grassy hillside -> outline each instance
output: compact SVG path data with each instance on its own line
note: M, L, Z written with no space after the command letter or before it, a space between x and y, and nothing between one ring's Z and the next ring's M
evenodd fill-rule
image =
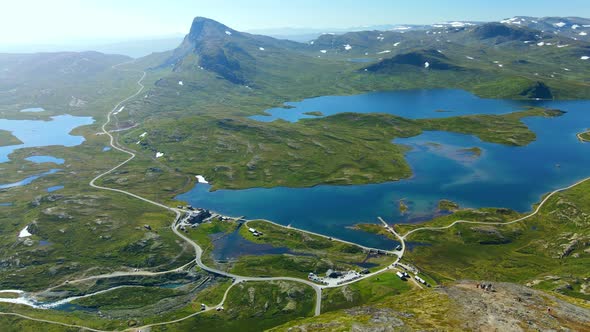
M106 136L96 135L110 108L137 89L136 82L146 69L145 90L114 117L109 129L132 128L115 134L118 140L137 153L137 158L98 183L124 189L170 205L176 195L192 187L195 173L206 175L216 189L282 186L300 187L321 184L361 184L393 181L412 176L404 157L407 147L390 143L394 138L414 136L431 129L474 135L487 142L517 146L529 144L536 137L521 120L529 116L560 116L560 111L535 109L509 114L414 120L383 114L343 114L291 123L280 121L262 123L246 118L287 102L322 95L347 95L379 90L426 88L463 88L485 97L522 99L541 98L588 98L590 91L588 62L581 59L590 49L587 43L552 34L541 34L528 44L529 31L502 26L457 29L445 28L407 32L363 32L320 37L312 44L302 44L242 33L212 21L200 19L179 49L152 55L116 69L112 66L129 58L88 52L27 55L0 55L0 113L2 117L30 119L65 113L93 116L97 123L74 130L87 139L81 146L67 148L56 146L17 150L2 167L2 178L8 182L42 172L53 166L24 161L30 155L50 155L65 159L62 171L25 186L0 191L0 210L0 286L36 291L82 276L139 268L160 271L184 265L195 256L170 230L173 215L137 200L89 188L88 181L127 158L117 151L102 151L108 143ZM466 278L518 283L572 299L588 300L588 247L588 184L554 196L538 217L512 226L461 226L447 231L415 233L409 240L425 244L408 253L407 259L445 287L437 292L417 290L388 273L342 289L326 291L324 309L335 312L313 321L301 321L307 328L332 330L405 324L414 329L476 329L480 325L466 325L469 303L454 311L457 299L477 297L455 281ZM117 330L169 318L180 318L198 310L199 302L217 303L228 286L227 280L206 282L207 290L190 291L157 288L172 280L114 280L150 288L151 297L130 288L77 302L109 313L108 318L85 312L40 311L3 303L2 310ZM313 292L302 285L276 282L239 284L230 290L226 311L210 313L155 330L189 330L199 328L234 330L246 327L258 331L312 315ZM228 267L239 273L304 275L308 270L352 266L363 256L349 248L292 232L256 224L268 234L260 243L292 246L305 256L269 255L243 258ZM503 209L462 210L431 222L442 225L458 218L493 221L513 220L518 214ZM47 325L0 315L0 324L19 330L51 329ZM210 245L209 232L226 232L232 229L214 226L188 232L196 239ZM99 283L64 287L59 290L79 294L107 286ZM575 330L584 324L560 315L559 323ZM37 106L47 109L43 114L19 113L19 109ZM557 302L539 295L535 310ZM203 271L189 271L187 279L208 279ZM33 235L25 239L16 236L26 225ZM0 132L0 142L16 142L7 132ZM47 187L63 184L63 190L47 194ZM555 328L555 324L543 321L539 328ZM382 304L378 309L356 306ZM521 288L507 294L526 294ZM500 306L515 306L505 300ZM357 57L369 62L349 61Z
M312 316L315 297L312 289L297 283L279 281L267 283L253 282L241 283L235 286L230 290L224 311L210 313L198 316L179 323L153 328L152 331L185 331L197 329L221 331L234 331L238 329L242 331L261 331L295 319Z
M590 320L590 310L573 305L553 296L521 286L507 283L494 283L495 292L486 292L475 287L476 281L464 281L432 290L414 290L400 295L387 298L374 305L366 305L327 313L318 317L296 320L275 328L270 331L308 331L395 330L408 331L441 330L471 330L535 330L568 329L579 331L587 331ZM546 313L548 307L552 309L550 313Z
M424 130L440 130L475 135L485 141L516 146L529 144L537 137L519 120L528 116L559 116L561 112L541 109L531 109L506 115L486 115L466 116L427 120L411 120L385 114L339 114L324 118L302 120L296 123L277 121L266 123L240 118L230 118L218 119L204 116L172 120L156 119L148 121L139 128L130 131L124 136L125 142L148 155L154 156L157 151L165 153L163 159L166 164L173 165L177 170L191 174L202 174L213 183L214 188L238 188L284 186L300 187L321 184L351 184L374 183L398 180L412 175L404 157L407 147L390 143L394 138L417 136ZM117 186L118 173L105 178L104 183ZM136 178L125 185L142 186L142 178ZM144 139L138 138L143 132L148 132ZM125 171L123 176L128 178L132 172Z
M148 68L148 82L145 95L129 104L116 120L121 123L142 125L135 130L123 134L122 141L150 158L158 151L165 153L165 163L188 176L199 172L211 180L215 188L238 188L284 186L302 187L320 184L355 184L394 181L410 176L410 170L403 157L406 148L390 144L391 138L416 136L423 130L444 130L476 135L486 141L512 145L523 145L535 139L535 135L514 119L493 116L412 122L402 119L341 115L299 122L294 124L282 122L260 123L244 118L290 101L324 95L346 95L371 91L420 88L463 88L485 97L523 99L548 98L582 98L590 95L590 86L585 78L588 68L580 57L590 47L586 43L551 34L530 35L532 30L499 24L457 29L447 27L424 31L413 31L403 34L393 31L358 32L341 35L325 35L307 45L238 32L215 21L197 18L182 46L172 52L150 56L138 61L136 68ZM348 61L355 57L366 59L369 63ZM139 176L131 182L145 188ZM144 131L150 134L138 144L139 137ZM116 175L106 181L116 182Z
M53 115L66 114L79 115L93 115L101 119L107 109L113 105L124 96L134 89L133 83L137 80L136 74L113 68L114 65L132 60L128 57L117 55L107 55L95 52L72 53L65 52L61 53L15 54L0 54L0 114L4 117L27 119L40 118L47 119ZM46 111L41 114L37 113L22 113L18 111L31 107L43 107Z
M13 136L11 132L4 130L0 130L0 146L5 146L22 144L22 143L17 137Z
M510 225L478 225L460 224L447 230L436 231L427 230L414 233L407 240L419 244L405 254L404 260L443 285L437 288L405 291L398 278L389 279L384 275L379 279L388 286L380 291L373 286L366 291L369 281L355 284L350 291L343 288L327 291L325 301L326 309L351 308L327 313L319 317L290 322L273 330L280 331L303 331L311 329L319 331L346 331L352 329L371 329L393 326L409 330L437 329L479 330L488 328L515 329L537 329L566 328L587 332L590 321L587 269L590 257L588 246L590 235L587 231L590 211L589 182L578 186L553 196L541 209L538 215L528 220ZM497 223L517 219L520 214L504 209L483 209L479 210L462 210L420 225L396 225L395 229L401 234L419 227L448 225L455 220L466 220ZM482 282L491 283L495 291L487 292L475 286ZM366 230L378 232L382 229L361 227Z
M539 214L523 222L504 226L460 224L448 230L440 231L423 231L412 234L408 240L429 244L425 246L418 246L408 253L407 259L440 281L449 280L471 279L518 282L533 287L583 299L590 300L588 290L590 286L585 272L590 260L588 245L590 238L587 225L590 221L590 197L587 193L590 183L585 183L565 192L554 195L542 208ZM496 221L511 220L517 216L513 212L502 209L490 210L461 211L449 216L434 220L433 224L443 225L455 220Z

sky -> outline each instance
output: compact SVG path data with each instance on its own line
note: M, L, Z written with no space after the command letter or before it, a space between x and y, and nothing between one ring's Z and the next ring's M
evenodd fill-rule
M536 16L575 16L590 17L590 0L569 0L565 1L547 0L455 0L451 1L429 0L252 0L245 1L229 0L11 0L2 0L0 4L0 43L16 44L39 43L60 43L76 41L125 39L186 34L194 17L201 16L212 18L238 30L250 30L289 27L312 28L342 28L386 24L426 24L452 20L495 21L517 15Z

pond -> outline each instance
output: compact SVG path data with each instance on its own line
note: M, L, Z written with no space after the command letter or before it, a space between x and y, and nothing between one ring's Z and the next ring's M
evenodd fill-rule
M29 184L33 181L41 177L59 172L62 169L51 169L51 170L36 175L30 176L22 180L13 183L1 184L0 185L0 189L6 189L15 187L22 186Z
M252 242L242 237L239 233L239 228L230 234L218 233L210 235L210 239L214 240L214 246L212 253L214 259L220 261L225 261L239 258L239 257L247 255L258 255L281 254L292 253L289 248L283 247L274 247L271 245Z
M47 192L49 193L57 191L63 189L64 187L63 185L59 185L57 186L53 186L46 189Z
M31 156L24 159L35 163L49 163L62 164L64 163L64 159L58 158L51 156Z

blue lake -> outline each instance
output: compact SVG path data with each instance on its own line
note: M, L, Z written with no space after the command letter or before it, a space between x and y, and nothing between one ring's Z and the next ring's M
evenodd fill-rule
M238 230L228 234L219 233L211 235L210 237L214 244L212 254L215 260L229 260L238 258L245 255L259 255L278 254L293 253L287 248L273 247L272 245L266 244L261 244L249 241L245 239L240 235Z
M62 169L51 169L49 171L35 175L31 176L19 181L12 183L4 184L0 184L0 189L6 189L14 187L23 186L29 184L33 181L41 177L59 172Z
M50 156L31 156L24 159L35 163L49 163L62 164L64 163L64 159L54 157Z
M64 188L64 186L60 185L56 186L54 186L47 188L46 192L47 191L49 193L60 190Z
M568 111L564 116L556 118L527 118L523 121L537 134L537 140L525 147L513 147L483 142L473 136L442 132L427 132L411 138L397 139L393 143L408 145L413 149L405 155L415 174L409 179L389 183L348 186L323 185L310 188L283 188L209 191L210 185L198 184L190 191L177 197L195 206L207 208L230 215L266 219L377 247L391 248L391 243L385 239L351 230L349 226L361 222L375 222L378 215L391 222L414 222L427 219L435 214L439 199L449 199L458 203L463 207L505 207L525 212L546 193L571 184L590 175L590 143L579 142L575 134L590 127L590 101L517 101L482 99L463 91L451 90L419 90L412 91L373 93L355 96L314 98L291 104L297 108L269 110L273 117L293 121L306 117L302 112L319 111L327 115L339 112L374 112L389 113L411 118L447 117L470 114L500 114L519 110L524 106L540 106ZM410 208L408 215L400 215L398 201L403 198ZM482 155L478 157L464 150L473 147L482 148Z
M378 92L349 96L328 96L308 99L298 102L289 102L284 104L291 108L275 108L267 110L268 116L262 115L250 117L258 121L268 122L280 119L292 122L306 118L316 118L316 116L305 115L306 112L320 111L326 116L344 112L367 113L386 113L414 119L421 118L439 118L473 114L498 114L514 112L527 105L539 105L543 102L536 102L490 99L483 99L463 90L434 89L432 90L416 90L385 92Z
M74 146L81 144L85 139L81 136L76 136L68 134L75 128L84 125L92 124L95 121L90 117L77 117L69 115L53 116L50 121L34 120L16 120L0 119L0 129L9 131L20 140L24 144L0 147L0 163L5 162L9 160L8 155L17 149L32 147L40 147L56 145L67 146L67 147Z

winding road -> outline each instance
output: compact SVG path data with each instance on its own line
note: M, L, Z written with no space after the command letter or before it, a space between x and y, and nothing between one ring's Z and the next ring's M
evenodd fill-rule
M129 155L127 159L109 170L98 175L91 180L89 185L94 188L123 194L172 212L175 216L171 228L174 233L195 249L195 256L194 263L202 269L210 273L233 279L232 284L227 288L221 301L217 306L207 308L176 320L150 324L130 329L140 331L152 327L180 322L205 312L211 311L223 306L232 287L242 282L288 281L301 283L311 287L316 293L315 315L321 314L322 289L345 286L387 271L401 261L405 253L407 237L419 231L436 230L444 230L461 223L495 225L509 225L528 219L536 215L548 200L554 195L559 192L570 189L590 179L590 177L579 181L568 187L556 190L546 196L532 213L528 215L509 222L481 222L462 220L458 220L446 226L434 227L421 227L410 231L403 235L399 234L381 218L378 219L384 224L387 231L394 235L400 241L401 251L386 251L396 256L395 262L384 268L356 279L337 285L320 285L308 280L290 277L254 277L242 276L219 270L205 265L202 261L203 250L199 245L178 230L178 223L185 211L171 207L124 190L96 185L98 180L125 165L136 157L135 153L118 145L116 138L106 129L110 122L113 114L125 103L139 95L145 88L142 83L146 76L146 71L122 69L126 71L142 72L141 78L136 82L139 87L135 93L120 101L112 110L107 113L107 120L101 125L102 134L109 137L111 147L116 150ZM164 274L182 270L191 265L193 261L173 270L158 272L141 271L129 272L115 272L108 274L87 277L67 282L72 283L107 278L138 275L145 276ZM16 313L6 312L0 312L0 316L12 316L34 321L99 332L103 330L83 326L36 318ZM372 249L347 241L342 242L358 246L365 249ZM304 231L308 233L326 238L331 238L321 234ZM114 68L134 62L130 61L113 66ZM284 226L267 220L274 225Z
M127 195L148 203L162 208L172 212L176 215L171 226L173 232L194 248L195 252L195 263L203 270L214 274L234 279L232 286L240 282L255 281L289 281L303 283L313 288L316 294L316 298L315 315L319 315L321 311L321 287L318 285L308 280L289 277L250 277L237 275L206 266L202 261L203 250L199 245L185 235L178 231L177 223L183 215L184 211L151 200L124 190L101 186L96 184L99 179L109 174L128 163L136 157L135 153L118 145L116 139L107 129L107 127L111 121L111 116L125 103L134 98L142 92L145 87L142 82L146 76L146 72L142 70L142 76L137 82L139 88L135 93L121 101L107 114L107 119L101 127L103 134L109 137L109 143L112 148L129 155L129 158L107 171L98 175L90 181L89 185L94 188L104 190L115 192ZM129 272L125 273L114 273L102 277L133 275L143 275L148 272ZM96 279L102 276L84 278L84 280ZM176 321L158 323L160 325L176 322ZM222 306L226 297L225 295L222 301L218 306ZM170 271L165 271L158 274L168 273ZM184 319L192 317L196 313ZM149 275L154 274L150 271ZM231 286L226 292L230 290Z
M535 210L531 213L527 215L517 219L507 222L482 222L463 220L458 220L446 226L434 227L423 227L417 228L408 232L399 238L403 241L410 235L414 233L419 231L430 230L441 230L448 229L458 224L464 223L469 224L501 225L508 225L520 222L528 219L538 214L541 209L544 205L551 197L560 192L571 189L581 184L590 180L590 176L567 187L561 188L554 191L547 195L539 204Z

